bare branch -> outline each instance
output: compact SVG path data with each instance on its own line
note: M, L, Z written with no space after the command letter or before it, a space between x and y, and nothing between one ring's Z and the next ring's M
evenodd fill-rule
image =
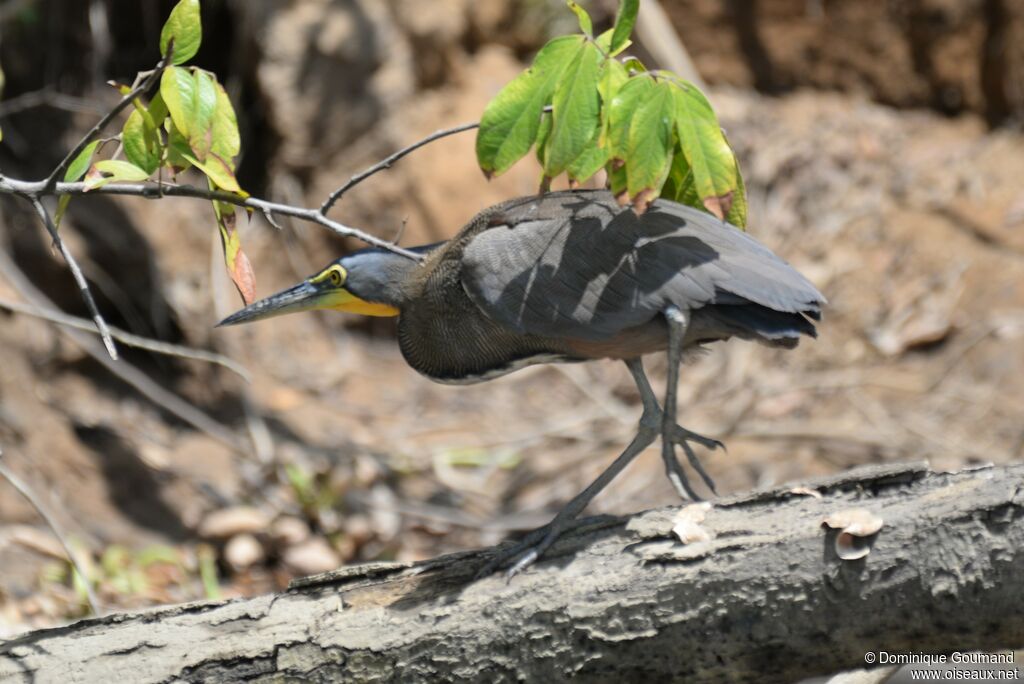
M29 486L19 477L7 468L2 459L3 453L0 449L0 475L8 481L33 507L48 526L63 548L68 559L81 579L91 611L95 615L100 615L99 605L95 595L88 575L68 542L66 537L61 528Z
M438 130L419 141L400 150L360 173L352 177L343 185L331 193L319 209L320 214L325 215L342 196L347 191L370 176L378 172L389 168L394 163L410 153L438 139L469 130L479 128L479 122L473 122L450 128Z
M108 353L112 360L118 360L118 354L109 329L97 306L87 282L77 262L60 237L58 230L52 218L37 196L31 196L31 202L37 213L50 235L54 243L63 256L80 290L81 295L87 306Z
M172 344L133 334L111 326L109 330L112 337L125 345L150 351L164 355L201 361L217 364L235 373L247 382L251 382L250 374L246 368L229 357L213 352L180 345ZM40 308L31 305L13 301L0 297L0 308L14 312L39 318L54 323L93 333L97 332L95 325L84 319L66 314L60 311Z
M133 196L155 199L166 197L185 197L221 201L241 207L295 218L320 225L341 236L358 239L368 244L388 250L418 262L423 259L423 255L394 245L390 242L333 220L320 213L318 209L299 207L265 200L253 197L244 197L229 192L186 185L150 182L140 183L113 183L95 188L88 188L84 182L68 183L57 183L52 189L46 190L44 182L21 181L0 175L0 194L11 194L30 198L42 195L68 195L107 194Z
M103 114L102 110L88 100L56 92L49 88L24 93L0 103L0 117L5 117L24 110L42 106L47 106L66 111L75 112L85 112L97 114Z
M325 214L347 190L372 175L389 167L404 156L435 140L479 127L478 121L438 131L415 143L402 149L350 179L347 183L333 192L319 209L301 207L250 197L244 197L229 192L186 185L180 185L158 181L141 183L113 183L91 189L81 182L70 183L58 182L57 178L71 162L111 119L159 77L163 70L164 59L161 63L88 133L46 180L37 182L15 179L0 175L0 194L11 194L28 198L33 201L42 196L101 194L136 196L153 199L169 196L222 201L239 207L261 211L272 225L277 225L272 217L277 214L317 224L341 236L354 238L413 260L422 261L423 255L397 246L393 243L328 218Z

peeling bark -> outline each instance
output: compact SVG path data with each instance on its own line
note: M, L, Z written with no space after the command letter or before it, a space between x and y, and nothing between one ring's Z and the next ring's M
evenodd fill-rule
M951 474L930 472L922 465L865 468L804 486L823 494L821 499L787 487L717 500L700 524L714 538L684 546L671 535L676 509L653 510L628 518L590 518L558 544L544 561L507 583L499 576L470 581L492 550L451 555L418 565L380 564L351 568L297 581L283 594L223 602L204 602L86 620L61 628L36 631L0 644L0 681L287 681L555 681L576 675L590 681L783 682L862 666L865 651L943 652L1024 647L1024 466L990 467ZM820 525L829 514L855 506L885 519L865 558L844 562L835 555L834 536Z

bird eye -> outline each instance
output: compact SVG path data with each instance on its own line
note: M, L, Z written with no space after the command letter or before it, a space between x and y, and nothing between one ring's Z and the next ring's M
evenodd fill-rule
M332 285L336 286L340 286L342 283L342 275L338 270L334 269L329 273L329 279Z

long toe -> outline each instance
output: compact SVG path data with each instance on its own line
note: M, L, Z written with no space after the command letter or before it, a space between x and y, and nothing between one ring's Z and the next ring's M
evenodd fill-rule
M717 495L717 490L713 480L708 474L689 442L693 442L712 450L721 447L724 451L724 444L718 440L705 437L684 428L678 425L674 425L667 435L663 433L663 456L668 477L677 490L683 490L680 495L685 494L682 498L697 501L702 500L692 489L675 454L675 444L683 450L690 465L699 475L705 484L712 493Z
M694 491L685 472L676 456L676 442L672 439L664 439L662 443L662 457L666 470L666 474L681 500L701 501L701 497Z
M707 437L691 431L676 424L673 431L673 438L678 442L683 441L694 442L710 450L720 449L727 451L724 443L719 440Z
M555 531L551 523L530 532L522 539L503 548L497 548L494 555L476 574L475 579L480 579L490 575L505 567L510 567L505 575L508 579L538 560L543 553L559 537L559 532Z
M693 468L701 477L707 487L717 496L717 490L713 480L705 471L701 462L687 441L683 440L680 445L686 454L688 461Z

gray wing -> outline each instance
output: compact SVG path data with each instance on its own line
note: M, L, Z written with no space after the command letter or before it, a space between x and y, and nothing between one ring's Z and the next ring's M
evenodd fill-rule
M706 213L670 201L658 200L639 218L630 209L620 209L608 192L600 191L554 193L508 203L490 216L489 227L476 234L465 246L461 281L472 300L492 319L519 332L554 337L599 340L647 322L672 305L687 311L711 307L735 325L779 325L812 335L815 329L802 315L818 318L824 298L802 275L748 235ZM788 314L784 322L772 318L773 312Z

